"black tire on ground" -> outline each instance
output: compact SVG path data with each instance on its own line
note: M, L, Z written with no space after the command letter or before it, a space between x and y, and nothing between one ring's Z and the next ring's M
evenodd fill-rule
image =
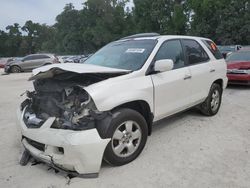
M31 157L30 153L28 152L30 151L25 150L24 151L21 157L20 162L19 162L21 166L23 166L27 165Z
M148 127L146 121L142 115L136 111L131 109L123 108L124 109L119 109L114 112L113 115L113 120L112 120L107 132L107 137L112 139L111 140L107 146L104 153L104 160L108 163L115 166L119 166L124 165L136 159L142 151L146 143L148 134ZM126 130L126 126L125 124L123 125L124 122L129 122L127 121L132 122L131 121L136 123L136 125L134 124L132 125L133 129L137 129L138 125L141 133L140 142L138 140L137 146L133 153L129 154L129 156L118 156L114 151L114 145L111 145L116 142L121 143L120 141L118 142L117 140L113 140L113 136L118 127L124 126ZM125 151L127 149L129 152L129 149L125 147ZM129 142L132 143L137 140Z
M10 70L12 73L20 73L21 72L21 68L18 66L15 65L11 67Z
M209 95L208 96L204 102L200 105L200 110L202 113L203 114L207 116L211 116L216 115L220 108L221 104L222 96L222 92L223 92L222 88L219 84L215 83L213 83L210 89ZM214 108L214 104L212 105L213 100L213 96L216 96L216 92L218 95L217 99L218 98L217 104Z

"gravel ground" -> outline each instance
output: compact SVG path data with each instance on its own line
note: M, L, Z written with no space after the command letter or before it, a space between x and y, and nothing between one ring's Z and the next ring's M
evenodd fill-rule
M47 166L42 164L34 165L29 164L23 168L18 163L22 149L20 142L20 132L16 120L16 110L19 103L19 95L28 89L32 89L32 83L27 80L31 73L26 73L6 75L1 75L2 71L0 71L0 91L1 95L0 100L0 130L1 134L0 139L0 188L6 188L19 187L48 188L71 187L163 187L190 187L194 188L209 187L250 187L250 87L230 87L225 90L222 107L217 115L213 117L205 117L193 110L182 113L177 116L163 120L154 126L152 136L150 136L144 150L138 158L130 164L120 167L111 167L103 163L98 179L88 179L74 178L70 180L63 174L56 173L52 170L48 170Z

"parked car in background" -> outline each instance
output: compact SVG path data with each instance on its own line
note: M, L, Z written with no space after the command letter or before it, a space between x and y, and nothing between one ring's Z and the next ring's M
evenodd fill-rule
M77 56L72 56L66 59L65 59L64 63L79 63L79 61L81 57L80 55L75 55Z
M12 58L0 58L0 68L4 68L5 64L9 62L14 60L14 58L10 57Z
M6 63L4 68L6 73L17 73L25 71L30 71L34 69L42 66L51 64L55 63L59 63L58 59L55 55L51 54L34 54L26 56L24 58L20 59L16 59L7 63Z
M80 58L79 63L83 63L94 54L89 54Z
M206 38L183 36L162 36L158 34L142 34L131 36L108 44L86 60L83 64L69 63L47 66L33 70L33 75L30 79L34 85L34 91L28 92L26 98L20 106L18 115L22 134L22 142L25 150L19 164L24 165L28 163L30 156L49 164L53 167L81 177L97 177L103 159L110 164L117 166L126 164L137 158L142 151L151 132L152 123L192 107L198 107L205 116L215 116L220 108L223 91L227 85L226 68L225 60L213 42Z
M63 56L57 56L60 63L65 63L65 61L69 58L73 57L74 56L65 55Z
M241 45L231 45L227 46L218 46L219 51L221 52L224 58L226 58L229 54L230 56L230 53L240 50L242 47Z
M229 80L229 84L249 85L250 85L250 48L246 48L239 51L231 53L226 59L227 65L227 76Z
M4 66L7 62L8 58L0 58L0 68L4 68Z

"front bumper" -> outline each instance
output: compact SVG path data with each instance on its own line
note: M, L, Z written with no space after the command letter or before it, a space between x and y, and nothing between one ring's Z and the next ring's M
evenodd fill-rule
M18 111L18 119L21 127L21 131L23 136L22 143L25 149L29 151L32 156L37 159L49 164L51 166L68 172L75 173L79 174L80 176L87 177L93 174L98 174L100 169L103 155L105 149L110 139L102 139L99 135L96 129L93 129L81 131L76 131L50 128L53 123L55 119L54 117L47 119L40 128L28 128L25 124L23 120L25 109L22 111ZM43 148L35 146L32 142L40 144Z
M247 85L250 85L250 74L227 74L228 79L228 83L231 84Z
M10 71L10 66L6 65L4 68L4 72L9 73Z

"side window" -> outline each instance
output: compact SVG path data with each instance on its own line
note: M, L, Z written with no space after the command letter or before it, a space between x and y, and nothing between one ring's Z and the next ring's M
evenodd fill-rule
M187 59L189 65L191 65L205 62L209 60L209 58L207 54L200 44L197 41L189 39L184 39L183 41L182 39L183 45Z
M220 52L215 43L209 40L203 40L202 42L204 43L214 56L216 59L223 59L223 56Z
M25 61L34 60L34 56L30 55L31 56L26 56L23 60Z
M172 59L174 63L174 69L180 68L185 66L184 60L184 56L181 44L179 40L172 40L164 42L157 53L155 60L170 59Z
M49 56L45 55L37 55L36 59L46 59L51 58Z

